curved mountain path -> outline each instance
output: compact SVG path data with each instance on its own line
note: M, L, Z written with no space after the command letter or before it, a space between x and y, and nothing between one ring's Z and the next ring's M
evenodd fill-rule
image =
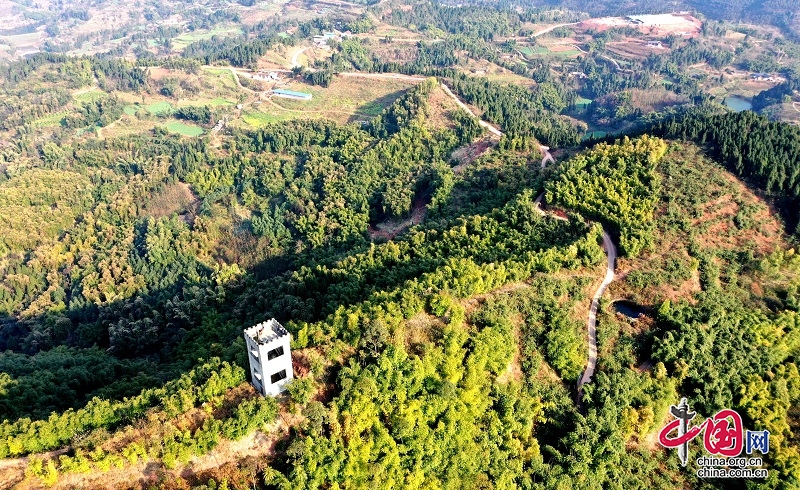
M259 92L244 86L241 82L240 75L245 76L246 75L233 67L227 67L223 69L229 70L238 88L244 91L254 94L258 94ZM208 66L207 68L218 69L218 67ZM251 78L251 76L247 76L247 78Z
M542 152L543 156L541 163L541 167L543 170L546 166L547 162L554 164L555 160L549 151L550 148L546 146L540 145L540 151Z
M309 48L307 47L303 47L294 52L294 53L291 59L290 65L289 69L290 68L300 67L299 60L299 56L303 53Z
M610 283L615 279L614 266L617 254L616 248L608 234L604 230L603 235L604 246L607 254L607 270L604 279L593 298L587 322L588 338L588 349L589 355L586 369L578 384L578 397L582 396L582 386L591 380L595 370L597 357L596 334L596 316L599 305L599 301ZM457 105L469 114L479 120L479 124L495 136L502 137L503 133L493 125L481 119L443 83L439 84L447 95L455 101ZM376 74L367 74L355 72L347 72L340 75L354 77L394 79L404 79L420 81L425 78L392 73ZM548 162L552 165L555 161L547 146L539 145L542 153L541 168L545 168ZM547 214L540 206L544 193L536 198L536 209L541 214ZM565 219L557 216L553 216L558 219Z
M586 369L579 381L577 390L579 404L583 391L583 385L590 381L595 371L597 359L596 328L597 319L596 317L600 299L610 284L615 278L615 264L617 256L617 249L607 232L603 229L603 242L607 257L607 264L606 273L601 284L596 291L592 299L587 320L588 342L588 357ZM445 84L441 84L446 93L454 99L460 107L474 117L478 118L470 108L459 99ZM539 145L542 153L541 168L545 168L548 161L554 165L555 161L547 146ZM502 132L487 122L479 119L480 124L494 134L502 136ZM541 203L545 193L541 193L535 200L535 209L542 215L549 214L541 208ZM553 214L554 218L563 220L567 219Z
M493 134L499 137L502 137L503 133L498 129L489 123L481 119L462 101L451 91L449 87L443 83L440 84L443 89L457 104L461 108L471 115L479 120L479 124Z
M567 43L567 45L572 47L584 54L589 54L589 52L584 50L579 46L577 44Z
M542 35L552 31L558 28L568 26L580 24L580 22L576 22L572 23L565 23L552 26L542 30L532 35L534 36L531 37L538 37Z
M586 368L581 378L578 383L578 398L580 401L583 391L583 385L590 382L596 368L597 356L596 333L597 314L600 299L608 287L615 278L615 263L617 255L617 251L615 245L608 234L604 229L603 234L603 240L604 246L607 256L607 264L606 273L602 282L593 296L587 321L588 339L588 350L589 354Z
M590 381L596 369L597 359L597 343L596 336L597 314L599 307L599 301L615 277L615 266L617 255L617 250L609 234L603 229L603 243L607 258L607 264L605 276L595 293L592 299L587 320L588 344L588 355L587 366L578 382L577 391L579 404L583 393L583 386ZM543 157L540 167L545 168L547 161L555 162L547 147L541 146ZM543 192L535 199L535 210L542 215L549 215L540 207L545 193ZM556 215L551 216L557 219L565 220L567 219Z

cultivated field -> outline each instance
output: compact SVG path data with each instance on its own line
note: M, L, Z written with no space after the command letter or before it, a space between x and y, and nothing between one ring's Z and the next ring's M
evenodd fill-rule
M295 91L311 93L313 97L308 101L264 96L246 104L241 120L248 125L258 127L270 122L299 118L325 118L341 122L365 121L378 114L417 82L404 79L367 80L357 77L336 76L328 88L310 85L302 82L293 81L280 87Z

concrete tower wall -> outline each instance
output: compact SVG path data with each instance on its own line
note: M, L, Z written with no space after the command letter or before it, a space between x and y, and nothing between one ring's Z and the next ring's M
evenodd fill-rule
M286 386L293 378L290 347L290 335L287 330L274 319L272 319L244 330L252 381L254 388L265 396L275 396L286 390Z

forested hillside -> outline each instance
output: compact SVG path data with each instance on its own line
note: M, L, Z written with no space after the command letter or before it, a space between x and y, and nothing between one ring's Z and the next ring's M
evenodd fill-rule
M549 489L800 489L800 253L800 132L785 115L794 110L798 45L777 28L682 17L674 20L689 32L589 18L692 7L651 2L435 3L401 0L324 3L152 3L124 5L77 0L58 22L39 5L15 4L12 14L31 32L0 32L0 435L0 488L104 488L185 490L382 488ZM696 459L705 454L700 436L689 444L689 466L659 444L659 431L674 418L669 408L685 397L701 421L725 408L742 414L744 429L770 431L764 479L698 477ZM263 397L253 389L242 330L273 317L290 332L293 379L282 396ZM795 21L792 7L778 2L709 2L715 16L738 19L756 15L786 27ZM724 109L732 90L743 90L742 100L775 117ZM24 54L20 46L41 34L50 37L39 53Z
M241 328L266 316L282 317L296 335L295 347L313 349L329 363L355 348L364 362L378 358L398 325L428 309L443 319L465 343L465 310L460 301L541 272L588 267L599 259L596 228L537 217L532 193L523 180L496 191L503 204L493 211L479 203L493 198L492 186L481 185L482 195L474 203L486 211L466 215L444 203L470 192L472 177L456 183L449 165L430 161L480 134L475 120L456 116L457 131L431 137L425 122L428 93L437 87L432 79L397 101L365 129L310 122L273 126L257 132L233 134L229 149L236 148L236 158L219 156L202 142L181 141L158 133L143 136L141 150L128 155L113 141L61 153L60 166L94 176L83 158L104 158L118 163L104 175L110 186L63 234L43 235L34 255L6 253L4 346L26 353L3 354L5 375L3 456L16 456L72 445L75 451L54 461L31 460L28 475L49 485L78 472L107 471L154 459L171 468L216 447L220 435L234 441L275 416L273 407L244 399L228 400L226 392L242 382L242 372L218 361L161 388L137 390L159 384L204 358L216 355L242 363ZM263 280L219 260L227 215L232 200L253 210L249 225L264 254L283 260L262 270ZM439 224L383 245L367 245L364 234L370 221L407 212L415 191L437 203ZM549 340L546 356L563 375L574 379L581 367L580 340L574 323L563 317L563 330L537 333ZM177 184L184 178L200 198L196 217L155 217L143 197ZM119 447L112 433L146 415L164 422L167 429ZM499 374L507 357L489 361L476 358L473 377L484 379L483 372ZM201 404L217 415L186 427L181 414ZM392 171L398 176L396 192L409 193L397 206L389 197ZM485 331L487 349L506 341ZM334 382L327 370L314 369L321 381ZM363 202L363 208L335 206L345 202ZM310 400L298 391L296 402L303 406ZM213 411L236 404L228 416ZM89 432L96 435L85 442L74 437ZM3 186L17 183L13 173ZM73 407L60 415L47 413ZM249 163L254 156L264 167ZM156 155L171 154L170 162ZM329 178L341 174L340 184ZM74 270L67 278L59 271Z
M699 111L695 114L669 118L655 125L650 131L667 136L690 139L702 144L709 144L715 157L731 171L776 198L790 230L797 228L800 217L800 130L790 125L772 121L748 111L735 114L711 115Z
M654 169L666 151L666 144L661 140L645 136L632 142L626 138L622 143L609 146L601 144L585 154L577 157L562 167L560 176L547 184L547 201L582 212L588 217L610 224L614 233L619 236L621 254L628 256L636 256L644 249L652 247L653 237L653 218L660 186L660 179Z
M408 213L416 194L443 199L449 189L441 186L451 171L441 159L460 141L455 133L435 133L425 126L426 94L437 84L433 79L402 98L373 121L370 131L324 123L301 122L233 136L230 143L236 157L216 156L201 140L194 144L154 133L134 143L140 148L130 153L124 149L130 142L108 142L98 147L78 146L70 153L60 150L59 166L72 169L72 173L23 169L4 183L3 216L7 217L0 303L3 307L2 346L34 356L9 355L6 372L17 380L8 387L5 416L46 415L50 410L67 408L97 395L128 395L208 353L208 343L195 346L193 328L203 324L205 312L189 305L223 300L225 293L216 288L242 273L238 267L245 249L216 237L226 232L230 198L251 210L249 219L239 224L250 229L252 246L259 250L248 259L255 262L326 245L334 248L362 244L369 222ZM177 216L154 217L145 204L147 197L178 185L174 179L186 179L199 200L197 215L188 220ZM298 298L291 295L285 300L273 297L272 315L309 319L322 308L305 306L313 296ZM26 233L38 201L68 213L62 221L47 220L50 228L38 227L37 234ZM77 179L102 181L95 202L84 202ZM26 190L45 181L44 177L55 179L49 196L33 197ZM461 137L468 141L479 133L475 121L464 117ZM118 162L114 169L95 169L90 162L97 158ZM132 360L153 355L171 369ZM53 390L40 390L40 373L55 385ZM121 369L138 375L116 377L112 373ZM266 273L275 274L291 262L284 258L284 265ZM102 364L98 370L86 369L93 363Z

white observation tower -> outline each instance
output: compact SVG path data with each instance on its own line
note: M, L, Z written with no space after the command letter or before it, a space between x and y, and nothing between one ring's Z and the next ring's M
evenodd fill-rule
M274 318L243 330L247 348L253 386L264 396L275 396L286 390L286 386L293 378L293 371L290 350L290 333Z

